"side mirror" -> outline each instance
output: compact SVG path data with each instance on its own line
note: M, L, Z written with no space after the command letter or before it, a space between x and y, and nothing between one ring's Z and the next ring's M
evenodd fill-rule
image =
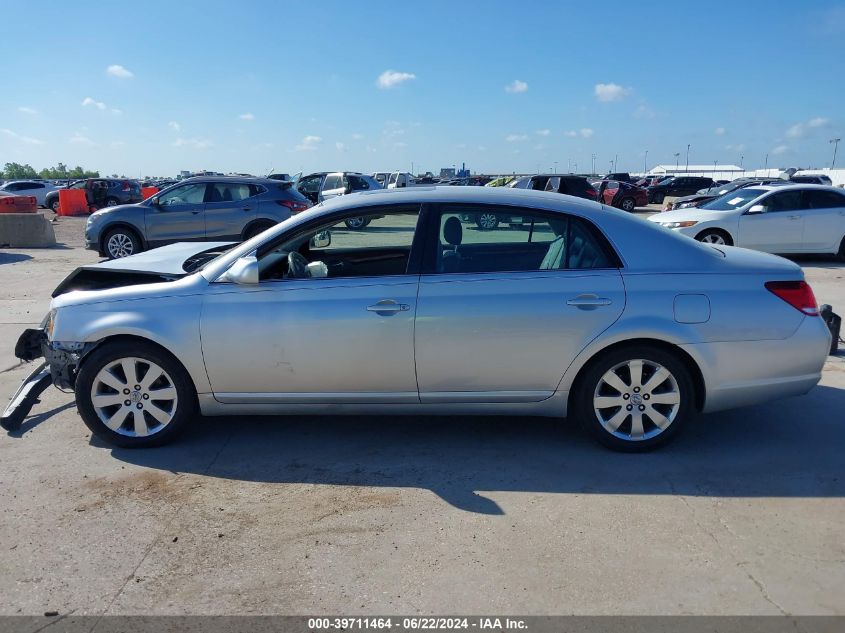
M235 261L233 265L222 275L217 279L221 281L245 285L259 284L259 268L258 261L255 256L244 256Z
M318 233L313 236L310 241L310 248L325 248L331 245L331 235L330 231L326 230Z
M756 204L749 208L747 212L749 214L756 214L765 213L768 208L764 205L760 204Z

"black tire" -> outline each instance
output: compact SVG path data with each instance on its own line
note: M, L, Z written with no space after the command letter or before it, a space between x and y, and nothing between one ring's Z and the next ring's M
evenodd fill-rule
M624 197L620 203L620 208L628 212L633 212L636 207L636 202L634 198L628 197Z
M730 235L724 231L717 229L708 229L698 234L695 239L701 242L709 243L715 245L724 245L731 246L733 245L733 241Z
M93 434L112 445L124 448L143 448L163 445L172 441L189 423L197 412L197 394L190 376L175 357L158 346L148 343L124 340L112 343L106 343L92 352L83 362L75 382L76 403L83 421ZM110 429L101 419L92 402L92 388L99 372L110 364L125 358L133 358L150 361L166 371L178 395L171 420L157 431L143 437L128 435ZM133 416L126 414L127 424L131 424ZM148 413L143 413L147 420L153 420Z
M50 202L49 208L55 213L58 214L59 208L59 199L57 198Z
M661 204L663 203L665 198L665 194L658 194L654 196L654 203L657 204Z
M135 231L126 227L120 226L109 230L105 234L102 240L102 251L108 259L116 259L140 253L144 250L141 240ZM120 244L125 244L126 246L121 248ZM113 242L113 237L116 242Z
M492 213L479 213L475 218L475 223L480 230L494 230L498 228L500 221L499 217Z
M347 218L344 223L348 229L353 230L360 230L367 226L368 222L366 218L359 216L360 217Z
M117 198L111 197L107 197L104 202L104 206L107 207L116 206L120 204L120 202Z
M642 452L654 449L672 439L695 413L695 388L689 371L686 366L676 355L659 348L646 345L633 345L616 349L601 355L589 363L577 380L571 402L572 413L588 434L608 448L623 452ZM644 360L643 383L647 385L651 364L659 365L667 370L675 382L672 386L668 378L654 386L647 394L645 390L635 392L629 372L627 384L633 389L624 402L632 402L624 408L637 406L642 412L644 432L640 439L631 439L633 418L622 407L602 409L602 413L594 407L595 394L605 395L602 378L612 369L636 359ZM672 405L656 404L653 410L671 420L663 430L649 417L648 398L665 393L667 384L672 390L676 384L679 402L676 409L672 410ZM615 433L605 427L598 415L613 418L617 413L624 416ZM624 375L625 367L620 370L620 375ZM633 400L639 394L640 401ZM619 397L626 397L620 393Z
M244 233L244 241L248 240L255 236L272 227L274 224L270 222L256 222L256 223L248 227Z
M841 241L838 253L838 257L840 261L845 261L845 237L843 237L842 241Z

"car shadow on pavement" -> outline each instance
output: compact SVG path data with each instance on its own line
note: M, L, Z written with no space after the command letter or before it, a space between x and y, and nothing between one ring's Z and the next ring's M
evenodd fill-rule
M21 253L16 253L0 252L0 265L20 262L32 259L33 258L29 255Z
M149 468L251 482L421 488L430 490L458 509L485 514L504 514L503 508L483 494L487 491L587 494L679 495L721 497L845 497L843 412L845 408L845 390L818 386L809 395L729 412L700 416L671 445L647 454L619 454L604 449L585 436L575 424L551 419L506 417L355 416L200 418L176 444L149 450L112 449L114 458Z

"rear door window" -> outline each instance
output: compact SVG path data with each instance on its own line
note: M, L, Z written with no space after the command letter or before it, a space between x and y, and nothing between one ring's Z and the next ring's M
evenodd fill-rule
M802 209L821 209L845 207L845 195L830 191L824 191L808 190L803 192L802 205Z
M329 174L326 178L323 186L323 190L326 191L342 188L342 176L338 174Z
M212 184L208 189L208 195L207 202L237 202L248 198L252 195L250 186L246 184L231 182L217 182Z

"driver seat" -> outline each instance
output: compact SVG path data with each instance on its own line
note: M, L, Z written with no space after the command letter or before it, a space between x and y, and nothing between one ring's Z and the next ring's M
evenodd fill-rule
M462 236L463 232L461 223L458 217L452 216L447 219L443 228L443 236L445 240L452 248L445 248L442 252L439 268L441 272L449 273L454 272L459 272L461 256L459 250L462 240Z

